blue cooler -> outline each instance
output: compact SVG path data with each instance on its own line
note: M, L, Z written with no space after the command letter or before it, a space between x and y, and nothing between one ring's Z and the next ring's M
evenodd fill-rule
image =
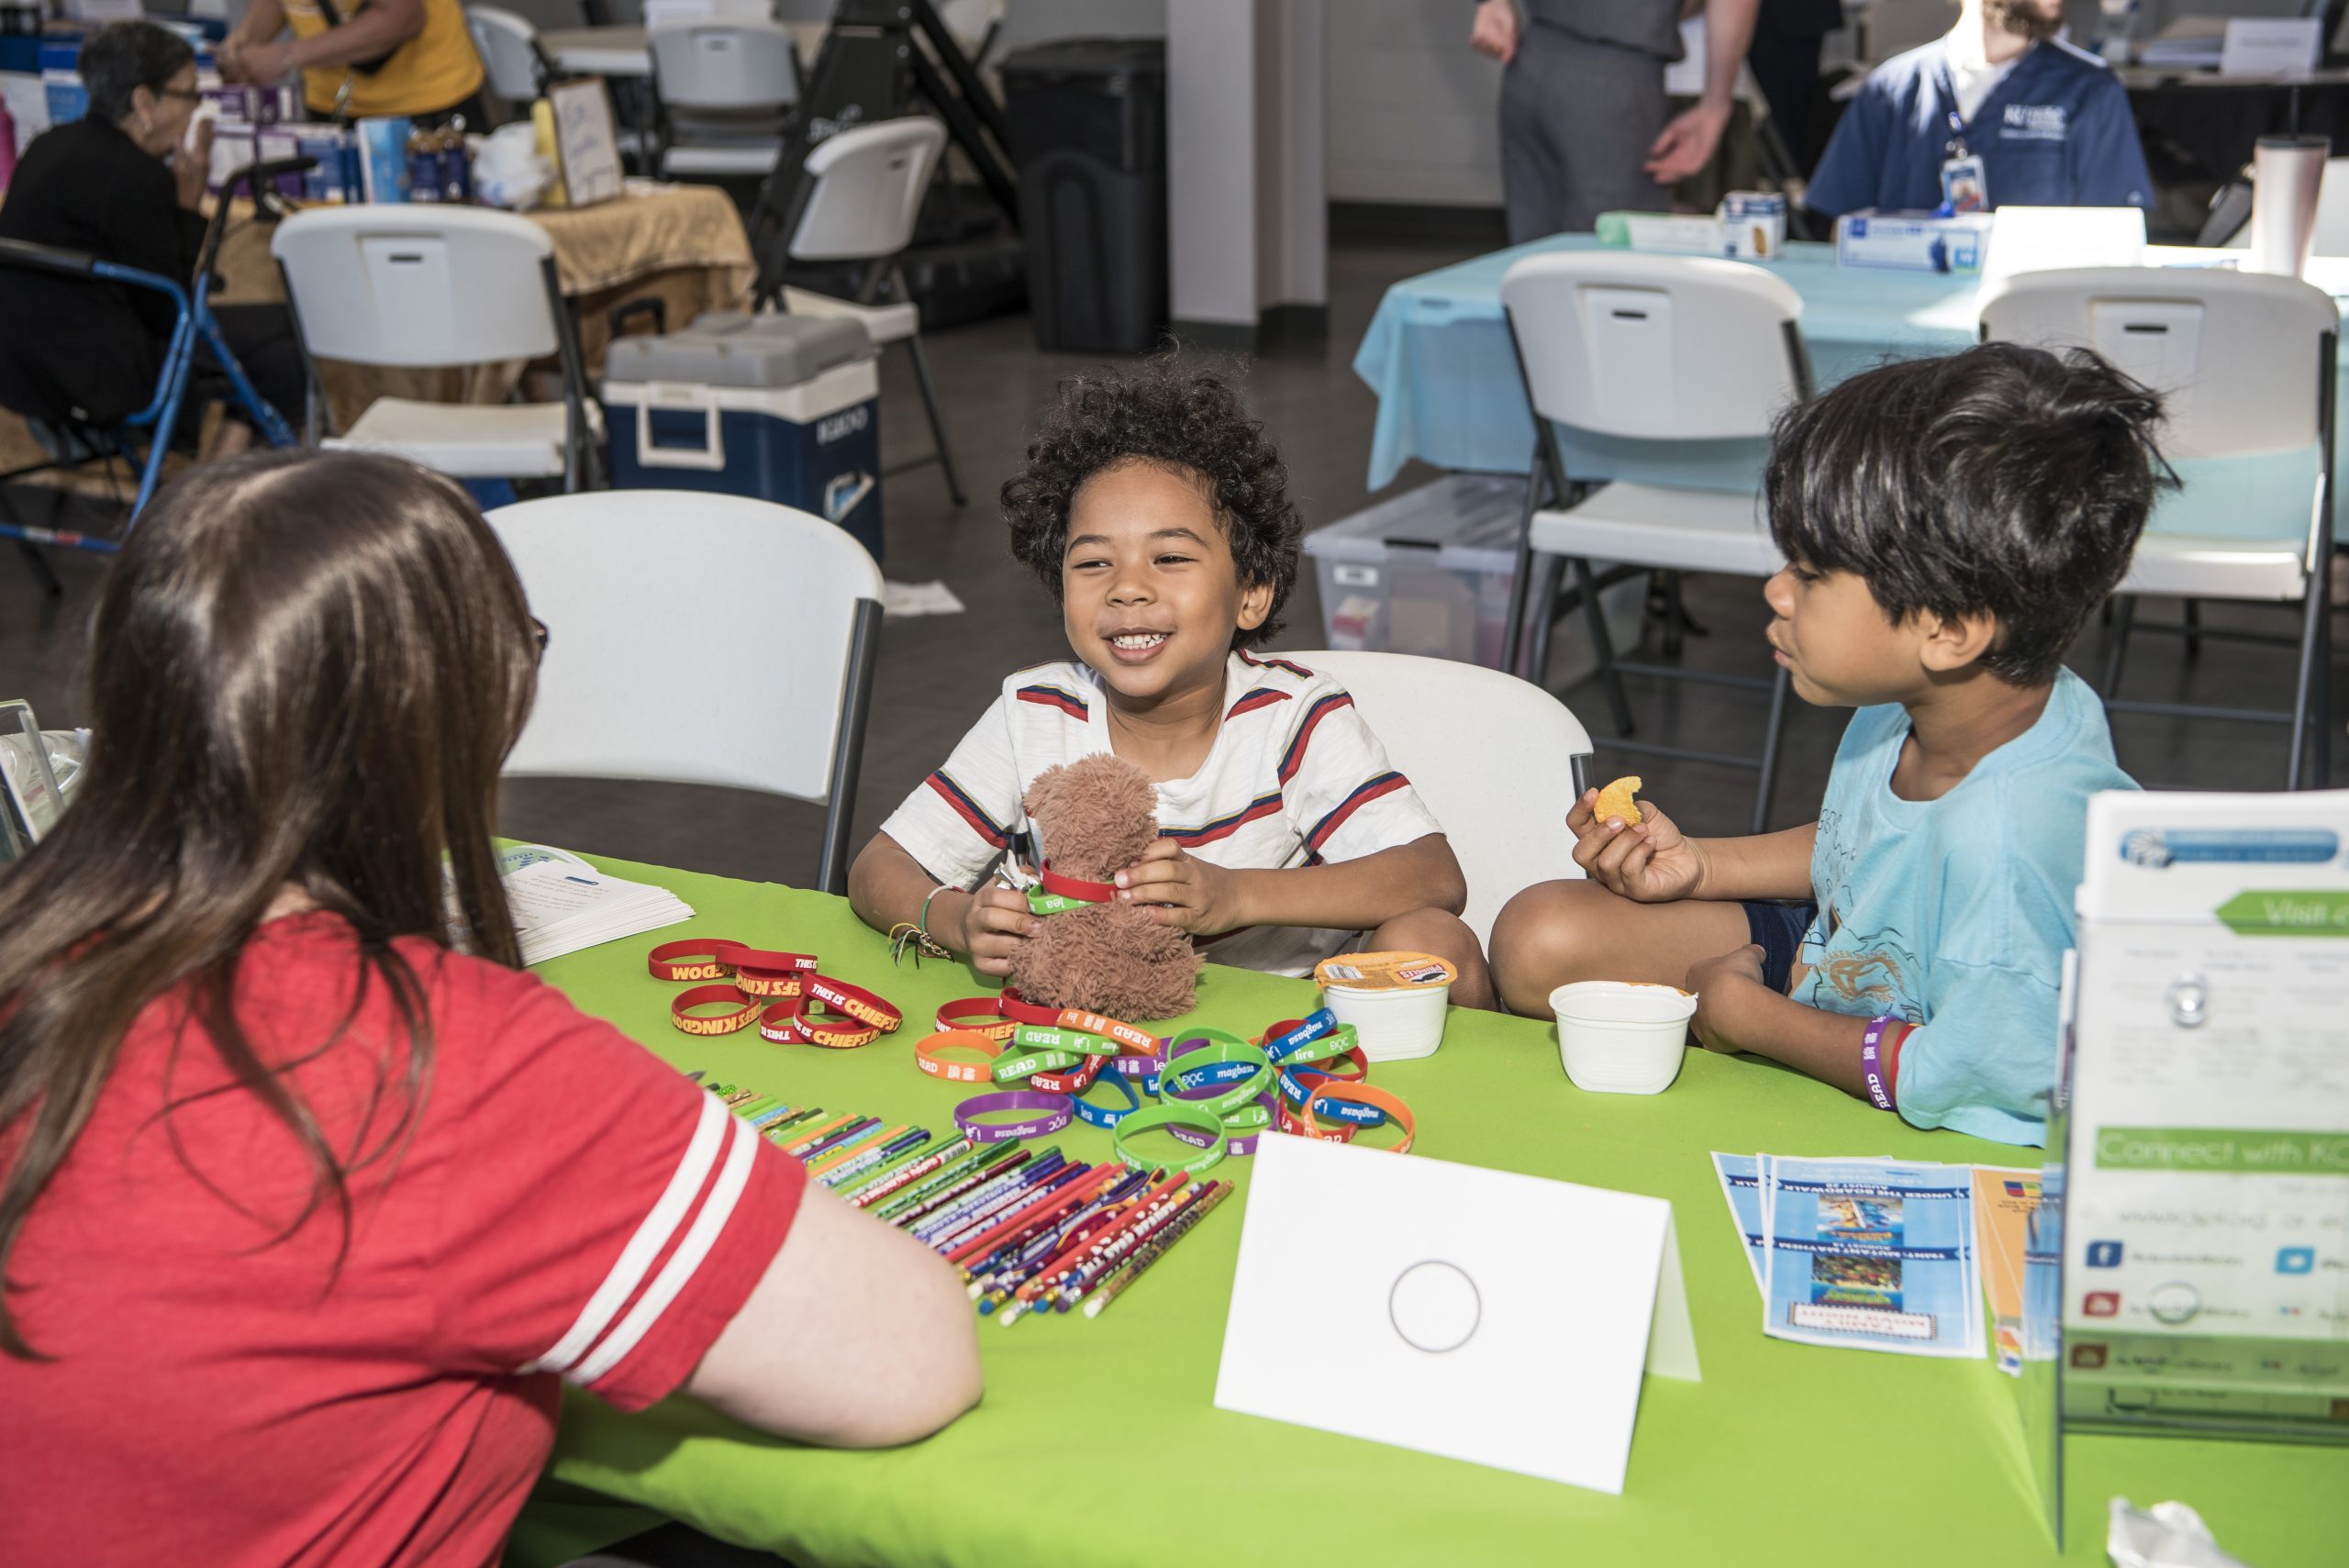
M618 339L607 348L603 398L610 426L611 483L615 488L676 488L717 491L769 500L828 518L853 535L878 562L883 550L875 353L865 329L855 321L713 311L678 333Z

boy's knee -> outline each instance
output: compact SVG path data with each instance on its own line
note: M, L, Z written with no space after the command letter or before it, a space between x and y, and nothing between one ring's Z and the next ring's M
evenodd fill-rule
M1601 944L1604 926L1623 901L1605 888L1588 881L1563 880L1536 884L1519 893L1503 907L1493 927L1490 961L1493 981L1502 1001L1512 1012L1527 1016L1547 1016L1549 994L1562 984L1598 976L1582 972L1594 948Z
M1474 932L1460 917L1442 908L1425 907L1386 921L1369 937L1370 950L1424 952L1450 962L1457 973L1450 1001L1455 1006L1489 1009L1493 1005L1491 984L1483 947Z

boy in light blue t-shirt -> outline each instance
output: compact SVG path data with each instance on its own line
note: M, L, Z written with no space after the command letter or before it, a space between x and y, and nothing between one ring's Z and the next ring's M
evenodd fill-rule
M1700 998L1692 1030L1708 1048L1771 1057L1926 1126L2016 1143L2042 1143L2056 1050L2058 979L2082 870L2087 800L2094 791L2135 787L2116 764L2099 700L2061 661L2088 616L2121 580L2166 469L2153 445L2159 399L2094 356L1991 343L1949 358L1892 364L1857 376L1780 417L1766 480L1773 534L1789 564L1765 584L1770 641L1806 702L1857 707L1839 749L1816 824L1743 839L1690 840L1645 800L1639 824L1596 817L1593 791L1568 816L1588 879L1529 888L1505 909L1492 934L1492 973L1511 1009L1539 1016L1556 984L1598 977L1682 984Z

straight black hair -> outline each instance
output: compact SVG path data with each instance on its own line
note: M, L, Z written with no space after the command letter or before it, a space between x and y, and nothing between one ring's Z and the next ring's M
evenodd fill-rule
M160 90L183 68L194 63L194 50L181 36L166 28L144 20L123 20L104 25L86 37L78 54L78 69L88 95L90 117L116 124L132 112L135 89Z
M1950 617L1989 612L1999 629L1981 666L2017 686L2050 683L2088 617L2122 579L2158 490L2176 483L2154 439L2163 411L2159 396L2086 349L2065 354L1999 341L1943 358L1892 362L1855 376L1778 417L1765 479L1772 537L1790 562L1816 571L1845 571L1860 576L1895 625L1921 609Z

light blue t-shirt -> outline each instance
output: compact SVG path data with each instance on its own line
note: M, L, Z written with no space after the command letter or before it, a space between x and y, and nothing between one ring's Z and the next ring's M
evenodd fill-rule
M2083 872L2087 800L2096 791L2137 787L2116 765L2102 705L2085 683L2067 671L2059 673L2043 713L2027 732L1987 754L1959 784L1934 801L1903 801L1889 787L1910 723L1898 704L1858 709L1837 751L1820 814L1811 876L1820 910L1797 955L1809 969L1790 988L1794 1001L1860 1018L1891 1015L1919 1026L1903 1041L1896 1092L1900 1115L1917 1127L1944 1127L2007 1143L2042 1144L2056 1055L2061 956L2074 943L2074 897Z

